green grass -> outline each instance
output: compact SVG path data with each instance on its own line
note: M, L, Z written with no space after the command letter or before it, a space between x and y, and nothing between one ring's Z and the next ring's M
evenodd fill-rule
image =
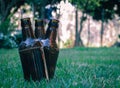
M65 49L61 49L59 54L59 58L58 58L55 76L53 79L48 82L45 80L43 80L39 82L32 82L34 81L28 82L24 81L22 69L20 60L19 56L18 51L17 49L8 50L4 49L0 49L0 88L120 88L120 48L83 48L75 47L77 48Z

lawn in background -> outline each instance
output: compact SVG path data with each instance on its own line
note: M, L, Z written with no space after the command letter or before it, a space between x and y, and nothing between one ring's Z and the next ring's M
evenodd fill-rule
M55 75L55 77L48 82L45 80L43 80L39 82L32 82L34 81L28 82L24 81L22 69L20 60L18 52L18 49L0 49L0 88L120 88L120 48L114 48L116 47L108 48L83 48L75 47L77 48L64 49L60 49L59 57L58 58L56 70Z

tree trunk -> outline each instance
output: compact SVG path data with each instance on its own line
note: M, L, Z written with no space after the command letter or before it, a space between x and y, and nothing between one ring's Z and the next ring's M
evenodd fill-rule
M78 35L79 39L79 46L84 46L83 43L82 39L81 38L81 34L83 27L83 23L85 19L84 13L84 11L80 20L80 29L78 33L79 37Z
M45 15L44 17L45 13L45 6L41 6L41 17L39 18L45 18Z
M36 12L36 8L35 5L36 7L35 3L31 3L32 10L33 14L33 17L36 17L35 12Z
M75 21L76 27L75 34L76 32L75 37L75 42L74 46L83 46L83 43L80 35L81 35L82 30L83 26L84 18L84 12L80 20L80 30L78 30L78 11L77 8L75 13L76 15L75 14L76 23Z
M90 18L88 16L88 39L87 46L89 46L90 40Z
M102 15L101 13L102 17L101 30L101 36L100 37L101 39L100 44L101 42L101 46L103 46L103 39L104 27L104 8L102 10Z
M84 16L85 14L86 9L88 8L89 0L87 0L84 6L84 11L82 13L82 17L80 19L80 30L78 32L78 24L77 26L78 20L77 22L78 16L76 14L76 36L75 45L78 46L84 46L83 43L82 39L81 38L81 34L83 27L83 23L86 19L85 18L87 17Z
M79 46L79 41L78 28L78 9L76 7L75 16L75 24L76 28L75 33L75 42L74 46Z

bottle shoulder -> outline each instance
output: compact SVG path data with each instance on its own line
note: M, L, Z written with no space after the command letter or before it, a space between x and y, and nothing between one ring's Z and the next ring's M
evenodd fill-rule
M30 38L25 39L27 40L21 42L19 46L20 47L24 47L22 46L26 47L24 48L31 47L34 42L34 39Z
M47 39L42 39L41 42L42 42L44 47L47 46L49 47L50 45L50 41L47 37Z

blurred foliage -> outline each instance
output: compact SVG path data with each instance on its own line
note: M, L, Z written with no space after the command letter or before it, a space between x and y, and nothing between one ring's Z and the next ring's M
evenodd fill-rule
M88 13L94 10L96 8L94 7L100 6L100 5L99 1L101 0L69 0L72 4L78 6L76 7L84 12ZM86 3L87 3L87 4L86 5Z
M15 23L16 22L11 22L11 17L13 17L13 14L18 10L20 6L24 4L24 0L0 0L0 32L4 34L4 35L8 35L9 34L13 31L14 31L16 26ZM15 21L15 18L14 19Z
M17 47L17 43L15 42L14 38L8 35L7 36L2 34L0 34L1 35L3 36L0 36L0 48L7 48L8 49Z
M120 35L117 36L120 38Z
M78 44L80 40L80 39L79 35L81 34L83 22L86 21L82 19L88 15L85 14L88 14L92 16L93 18L93 19L97 20L101 20L102 21L101 28L101 47L102 45L103 33L104 29L103 24L104 22L108 22L109 18L110 20L114 18L115 14L119 15L120 17L120 0L69 0L75 7L76 5L76 8L82 11L82 16L79 18L81 19L80 22L80 29L78 29L78 33L80 34L77 35L79 38L78 40L77 36L75 40L77 41L75 43L77 44L74 44L78 46ZM77 32L75 33L77 34Z
M22 34L21 30L17 30L13 32L12 32L10 36L11 36L11 37L16 43L17 44L19 45L21 43L22 39Z
M8 27L9 27L10 19L6 19L5 21L0 24L0 32L6 34L9 32Z
M0 33L0 48L5 48L9 49L12 48L16 48L22 40L22 35L20 30L15 30L17 31L14 31L6 35L5 35L2 33Z
M102 18L101 14L102 15L103 8L104 10L104 14L105 12L104 17L105 21L109 20L107 19L112 19L114 16L114 14L118 14L120 17L120 0L69 0L72 4L77 5L77 8L88 14L91 14L89 15L93 16L93 18L97 20L101 20Z
M21 5L23 5L25 2L24 0L0 0L0 21L2 23L2 22L6 21L10 14L14 14L20 8ZM13 9L13 11L11 11ZM14 8L14 9L13 8Z
M102 18L101 15L103 12L102 12L104 9L104 19L106 22L109 18L110 19L114 18L114 14L118 14L120 17L120 0L104 0L100 1L100 7L99 5L96 9L95 7L94 14L93 18L97 20L100 20Z
M33 6L32 10L34 7L35 13L37 11L39 13L44 12L41 10L44 10L46 5L50 4L51 5L55 4L60 2L62 0L0 0L0 21L3 22L6 20L10 13L15 13L20 7L22 5L26 3L31 4L29 5L33 5ZM15 8L12 12L11 11L12 8Z
M7 19L0 24L0 32L6 35L7 34L8 34L13 31L15 30L16 25L15 24L10 22L10 18L13 16L11 14Z
M34 15L34 17L41 18L45 18L46 13L45 8L45 6L50 5L51 6L55 4L60 2L62 0L33 0L35 1L31 0L26 0L26 3L30 4L32 7ZM38 15L35 14L37 11Z
M64 48L69 48L73 47L74 41L70 39L68 39L64 44Z
M53 4L58 3L62 0L24 0L28 3L33 3L43 5Z
M17 45L15 41L11 38L9 36L5 36L3 44L4 49L5 48L13 48L17 47Z

